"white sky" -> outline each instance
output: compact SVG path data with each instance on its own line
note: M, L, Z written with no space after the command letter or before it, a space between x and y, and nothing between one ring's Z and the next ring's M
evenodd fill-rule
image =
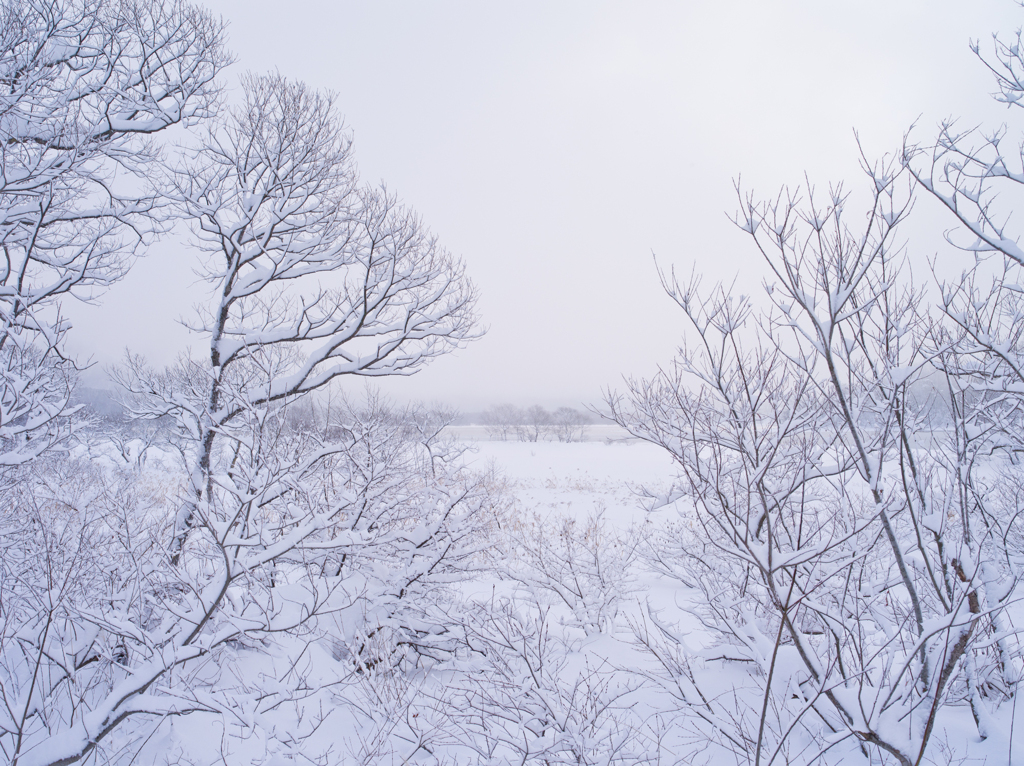
M968 49L968 40L1015 30L1024 14L1011 0L692 0L688 2L389 2L218 0L206 4L230 21L230 45L239 60L223 77L232 88L243 70L274 71L333 92L355 138L355 151L364 181L383 181L419 212L448 249L462 257L482 296L479 306L487 336L415 377L384 387L398 398L439 399L472 411L501 401L552 406L597 401L604 386L620 386L623 374L648 375L672 356L684 324L660 289L651 252L665 265L707 272L707 283L740 275L741 283L756 285L762 269L750 245L725 215L736 209L733 179L767 197L808 175L820 186L839 180L858 185L855 127L870 157L897 150L908 127L920 117L917 136L925 142L942 116L965 115L965 125L1007 119L1006 111L988 100L993 83ZM94 307L70 307L72 349L102 365L114 362L127 346L158 364L169 363L189 339L176 322L199 297L187 247L169 242L156 249ZM941 247L940 227L922 203L909 249L929 256Z

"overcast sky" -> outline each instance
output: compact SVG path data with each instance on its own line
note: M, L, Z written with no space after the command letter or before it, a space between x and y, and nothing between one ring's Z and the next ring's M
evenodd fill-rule
M682 331L681 317L660 290L652 252L663 265L706 272L708 282L734 277L754 285L762 271L755 252L726 216L737 208L733 181L766 196L802 181L805 170L821 186L840 180L860 185L854 128L870 157L894 151L915 119L918 139L926 141L940 118L962 114L966 125L1013 117L988 99L993 83L967 47L971 37L988 44L993 31L1011 32L1024 21L1024 12L1010 0L693 0L689 2L389 2L217 0L206 4L230 22L230 45L238 60L223 79L233 89L241 72L273 70L335 93L353 137L362 179L382 182L418 211L448 249L463 259L481 294L479 310L488 332L482 340L385 390L400 398L440 399L469 410L504 401L552 406L595 401L626 374L648 375L671 358ZM197 298L192 256L184 245L165 242L94 307L70 308L72 349L104 366L128 348L166 365L190 339L176 323ZM909 247L923 258L941 248L940 225L922 204Z

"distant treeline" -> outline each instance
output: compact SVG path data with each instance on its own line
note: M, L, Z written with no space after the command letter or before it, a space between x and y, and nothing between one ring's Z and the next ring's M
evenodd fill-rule
M535 442L546 439L556 439L561 442L581 441L591 420L587 414L571 407L560 407L552 412L537 404L524 409L511 404L501 404L489 408L483 412L480 419L492 439L501 440L517 439L521 441Z

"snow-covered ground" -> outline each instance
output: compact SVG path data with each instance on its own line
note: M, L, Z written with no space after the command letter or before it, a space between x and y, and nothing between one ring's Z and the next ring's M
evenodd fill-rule
M243 688L248 677L279 677L287 688L301 675L303 685L328 687L305 698L300 688L283 694L289 701L248 722L198 715L168 721L142 754L156 763L204 763L204 757L264 766L304 762L331 764L486 763L480 749L496 745L495 762L564 763L572 743L610 757L612 763L640 763L659 756L658 738L666 738L664 711L673 704L632 672L643 665L650 672L656 668L636 647L630 626L640 620L648 604L672 607L678 589L638 570L639 533L648 522L641 487L663 494L673 478L672 462L662 450L639 441L593 441L576 443L472 441L465 459L472 470L493 476L508 505L495 557L471 579L456 586L462 600L484 606L454 606L452 610L469 624L470 643L481 652L475 660L472 652L450 668L399 674L353 672L351 662L328 641L282 643L268 652L242 646L227 663ZM571 603L557 594L567 552L584 579L582 601ZM530 719L557 711L565 718L561 732L539 729ZM606 581L594 580L588 551L599 553ZM511 641L502 654L496 650L503 639L518 631L522 652ZM294 728L295 749L287 747L288 732ZM653 518L674 516L673 511L660 511ZM568 551L572 536L582 545ZM537 709L542 699L552 710ZM534 571L547 568L548 579Z
M468 461L473 469L484 471L492 468L505 475L521 509L545 514L556 513L572 515L582 521L591 513L602 511L606 520L619 528L643 520L642 489L663 494L670 484L674 473L671 459L664 450L651 444L634 440L602 441L572 443L500 441L473 442Z
M308 635L283 636L276 642L236 644L208 664L212 686L250 696L252 686L269 691L264 698L217 713L169 717L159 725L134 762L160 764L344 765L565 763L646 764L745 762L734 749L710 742L687 697L687 677L716 699L735 700L736 726L749 727L742 700L757 692L753 665L721 658L722 649L691 613L691 592L682 583L655 571L650 553L687 527L685 505L647 511L647 496L668 494L676 470L664 450L637 440L603 439L581 442L467 441L466 464L487 478L502 499L503 515L493 530L493 548L468 579L452 583L451 628L463 647L439 664L415 662L390 670L353 664L351 648L338 642L327 619ZM982 743L967 714L953 710L940 716L930 763L1015 763L1009 743L1014 710L1006 707L994 735ZM860 756L851 737L817 761L832 766L852 755L865 765L879 760ZM146 471L169 481L174 472L172 456L156 452ZM118 456L95 454L90 459L116 463ZM211 710L224 703L211 694Z
M664 763L682 763L675 759L681 751L689 754L685 762L717 764L724 752L709 747L703 754L698 734L674 714L687 704L653 679L666 677L665 668L640 646L645 631L658 638L652 619L674 633L686 658L677 670L693 673L705 693L737 700L737 722L743 715L738 700L751 690L751 667L741 662L721 661L722 648L691 612L690 591L678 581L654 572L643 554L657 546L657 535L670 538L689 523L683 502L649 512L647 495L665 496L677 474L672 460L663 449L639 440L592 437L590 442L576 443L497 441L473 441L470 463L477 470L495 470L504 475L518 513L544 525L542 532L557 533L560 519L572 519L579 529L598 514L609 534L604 545L605 564L614 564L615 549L606 542L616 538L638 548L621 577L612 624L603 624L599 633L588 629L586 639L573 638L587 609L571 610L553 587L537 600L550 606L566 643L590 664L617 668L620 682L630 685L629 675L644 681L625 697L633 712L644 711L653 728L635 731L632 756ZM988 739L982 742L965 705L951 705L938 716L936 733L923 763L940 764L1024 763L1024 746L1013 743L1013 731L1024 726L1024 709L1004 705L997 723L993 721ZM859 763L883 763L881 751L870 751L866 759L849 738L843 746L826 752L818 763L842 765L853 756ZM518 598L535 598L545 588L543 576L518 586ZM542 557L509 563L509 570L544 567ZM574 683L578 666L567 667L568 683ZM527 545L538 545L538 537L523 533ZM564 546L552 545L554 554L564 553ZM734 754L736 763L748 762ZM621 718L631 726L629 715Z

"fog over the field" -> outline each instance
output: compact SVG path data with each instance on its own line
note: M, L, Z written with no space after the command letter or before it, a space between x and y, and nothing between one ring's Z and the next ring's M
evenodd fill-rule
M725 215L736 208L734 180L766 197L801 181L860 183L855 128L869 158L896 151L912 122L919 141L928 141L939 118L964 113L968 124L1001 120L1001 109L987 99L992 80L967 47L972 37L987 45L992 32L1018 26L1020 9L1008 0L865 0L853 4L808 0L596 3L356 2L216 0L207 4L230 21L230 43L239 60L224 78L230 91L245 70L274 70L332 92L355 137L355 150L364 181L382 180L419 212L449 250L462 257L481 294L479 306L486 337L408 380L388 381L384 390L400 398L438 399L472 410L499 401L554 406L595 400L625 374L648 374L671 357L682 330L681 318L661 292L652 252L662 265L704 272L708 282L738 276L743 289L755 289L762 271L755 251ZM116 361L126 346L161 365L171 361L190 340L176 321L194 303L193 255L182 237L161 243L95 306L64 308L77 328L69 336L73 350L102 366ZM931 203L922 199L907 234L912 257L923 260L941 250L941 222L931 225Z

